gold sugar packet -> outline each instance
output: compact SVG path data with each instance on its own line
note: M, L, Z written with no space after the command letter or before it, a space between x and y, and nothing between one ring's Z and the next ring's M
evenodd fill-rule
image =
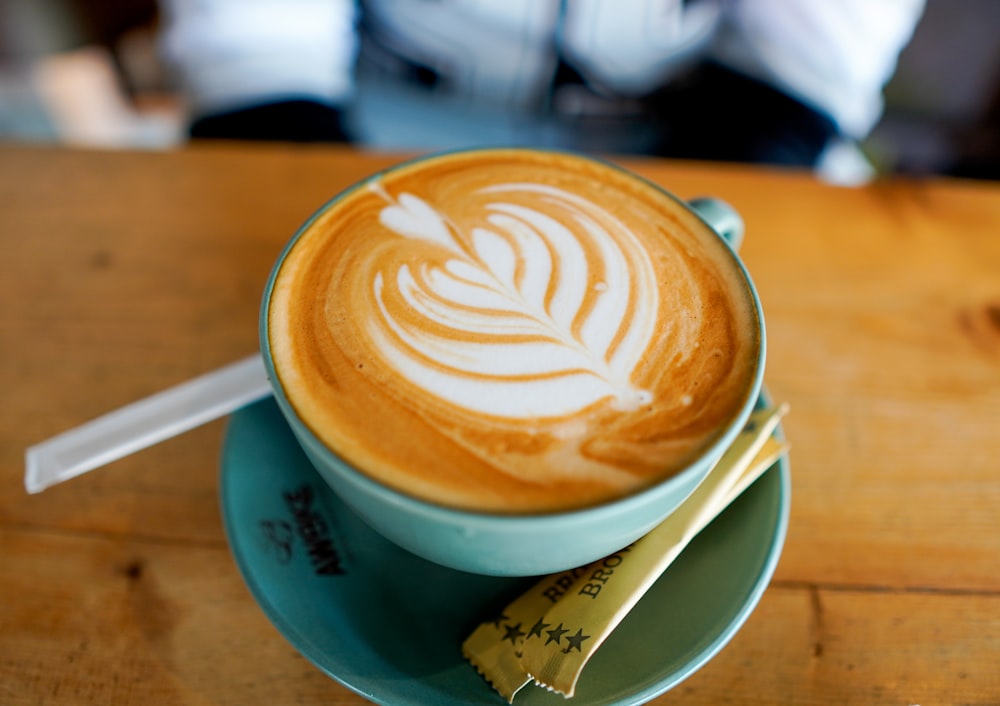
M771 436L788 405L754 411L744 429L693 493L662 523L628 547L591 564L543 578L503 609L501 614L480 625L462 645L463 655L502 697L512 703L517 691L532 682L570 698L585 665L625 616L694 537L780 457L787 451L787 445Z

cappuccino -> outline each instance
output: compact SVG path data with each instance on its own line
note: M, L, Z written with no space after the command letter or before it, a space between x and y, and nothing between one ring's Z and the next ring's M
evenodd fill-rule
M399 166L346 191L317 214L290 245L275 274L266 315L268 349L280 387L299 419L333 452L362 473L405 494L449 507L494 513L543 513L588 507L631 494L670 477L700 457L747 406L762 353L761 324L744 271L722 239L683 205L656 187L613 166L574 155L501 148L441 155Z

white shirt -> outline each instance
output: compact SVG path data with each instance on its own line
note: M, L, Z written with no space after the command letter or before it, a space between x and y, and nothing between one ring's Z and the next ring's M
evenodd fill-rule
M560 0L369 0L364 3L365 23L398 51L437 72L453 92L519 112L543 103L560 54L593 85L622 96L641 95L663 84L693 60L709 58L767 82L831 116L846 135L859 138L867 134L882 113L881 93L923 10L923 0L706 0L684 3L679 0L566 0L564 13ZM185 83L196 111L217 111L296 95L346 105L353 95L359 10L351 0L164 0L163 52Z

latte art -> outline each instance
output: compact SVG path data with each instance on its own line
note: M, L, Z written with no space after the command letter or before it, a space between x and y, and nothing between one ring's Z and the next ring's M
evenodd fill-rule
M651 263L640 241L620 221L597 205L561 189L538 184L501 184L484 188L478 194L507 200L488 201L476 221L484 223L466 230L416 196L405 192L393 201L378 184L374 187L393 203L380 211L380 223L403 238L425 244L428 257L422 262L403 261L388 247L388 263L375 274L373 291L381 315L366 324L379 349L396 371L423 389L454 404L479 413L519 419L568 415L608 398L619 409L635 409L652 399L651 392L634 388L630 376L652 336L657 306L657 287Z
M545 512L589 506L635 492L679 472L719 436L748 400L761 359L760 329L750 288L729 249L692 213L657 188L611 166L575 156L524 150L485 150L439 156L397 167L343 194L306 225L279 263L268 303L266 341L282 391L298 417L327 447L362 473L410 495L451 506L495 512Z

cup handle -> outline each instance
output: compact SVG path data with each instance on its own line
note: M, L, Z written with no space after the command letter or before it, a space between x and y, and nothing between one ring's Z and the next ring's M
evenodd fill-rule
M689 206L714 230L728 242L734 250L739 250L743 240L745 229L743 219L733 207L721 200L709 197L694 198L688 202Z

